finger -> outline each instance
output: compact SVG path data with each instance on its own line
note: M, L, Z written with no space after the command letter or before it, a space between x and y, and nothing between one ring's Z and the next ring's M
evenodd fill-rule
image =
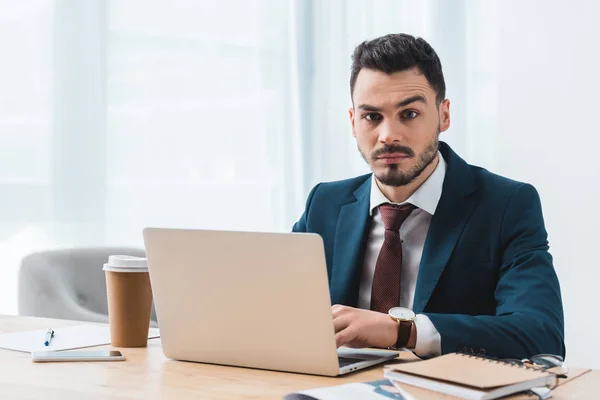
M337 304L336 304L331 307L332 313L334 316L335 318L335 316L340 314L344 307L344 306Z
M352 342L355 339L356 335L354 330L352 327L348 327L336 333L336 345L338 348Z
M342 315L353 309L350 307L345 306L337 304L333 306L332 307L332 313L334 318Z
M368 346L362 340L358 339L355 339L345 344L346 347L353 348L364 348Z
M343 316L334 317L333 321L334 325L334 330L336 333L348 327L350 324L352 320L348 315L341 315Z
M363 342L358 340L354 340L346 345L347 347L355 349L361 349L366 347Z

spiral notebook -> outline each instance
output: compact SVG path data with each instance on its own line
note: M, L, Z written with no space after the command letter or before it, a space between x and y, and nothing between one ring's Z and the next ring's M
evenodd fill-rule
M519 366L488 358L460 353L453 353L419 362L386 366L384 376L395 384L401 383L411 385L465 399L481 400L494 399L540 387L550 387L554 385L556 380L555 375L529 367Z

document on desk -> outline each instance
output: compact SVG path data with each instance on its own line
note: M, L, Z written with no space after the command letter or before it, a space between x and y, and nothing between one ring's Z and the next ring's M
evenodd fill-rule
M58 351L105 345L111 344L110 335L110 328L106 325L81 324L77 325L59 328L53 328L54 334L49 342L48 346L44 345L47 329L0 334L0 348L25 352L44 351ZM148 338L156 338L160 336L158 328L150 328Z
M365 400L384 400L388 399L405 400L415 400L415 398L405 391L400 388L395 387L388 379L375 381L358 383L351 383L332 386L306 390L294 393L290 393L283 397L284 400Z
M423 389L418 387L395 385L388 378L376 381L344 384L305 390L285 395L282 400L384 400L388 399L405 400L438 400L442 399L457 400L461 398ZM546 400L552 398L551 389L544 387L530 389L536 396L532 398L532 394L518 394L507 397L506 399Z

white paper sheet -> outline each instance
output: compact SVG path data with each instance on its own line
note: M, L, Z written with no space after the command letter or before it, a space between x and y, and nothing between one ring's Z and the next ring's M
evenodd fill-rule
M78 325L59 328L53 328L55 333L48 347L44 345L45 337L47 329L0 334L0 348L25 352L42 351L56 351L74 349L104 345L108 345L111 343L109 326L82 324ZM160 336L158 328L150 328L148 338L155 338Z

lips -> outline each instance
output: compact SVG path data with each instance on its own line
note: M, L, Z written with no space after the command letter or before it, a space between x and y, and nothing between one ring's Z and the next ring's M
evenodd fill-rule
M379 160L387 164L395 164L409 158L409 156L405 154L399 153L394 153L390 154L385 154L378 157L377 156L377 160Z

